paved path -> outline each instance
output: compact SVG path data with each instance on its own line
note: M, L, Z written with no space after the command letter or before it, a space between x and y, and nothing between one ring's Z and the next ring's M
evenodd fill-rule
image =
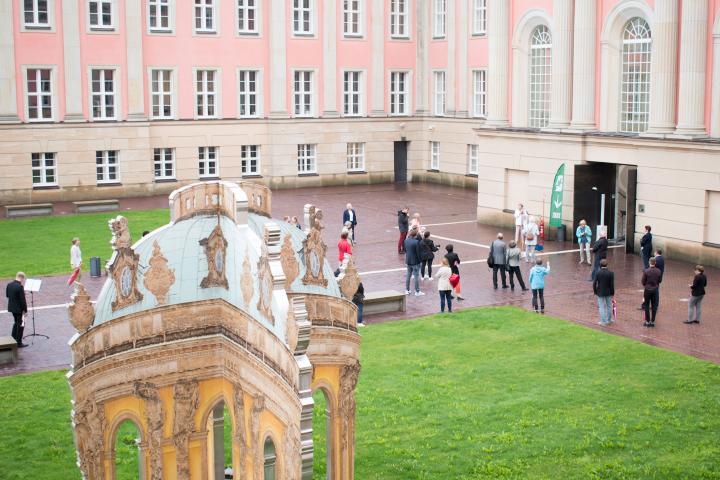
M530 295L515 291L492 289L491 272L485 264L489 244L498 232L496 228L478 224L474 221L476 196L472 191L427 185L409 185L405 187L390 185L373 185L274 191L273 208L275 217L302 215L302 204L313 203L324 209L326 227L324 234L331 262L335 262L335 231L339 232L342 211L349 200L357 210L359 220L355 258L367 291L386 289L404 290L404 258L396 254L396 210L405 204L422 214L422 220L441 244L454 243L462 261L461 269L463 293L467 300L456 304L456 308L513 304L530 309ZM637 310L642 295L639 283L642 265L638 255L626 255L620 247L610 251L611 268L616 272L616 298L618 302L619 320L611 327L599 327L597 304L588 281L590 266L577 264L578 256L570 243L547 242L545 257L551 258L552 272L546 283L546 313L614 334L631 337L643 342L720 363L720 296L715 294L713 285L720 277L720 269L707 269L710 287L703 305L704 319L700 325L684 325L693 265L668 259L661 291L660 309L655 329L647 329L642 326L642 312ZM35 336L33 345L20 351L20 361L12 367L0 367L0 375L54 368L67 368L71 361L68 342L75 332L67 320L66 304L73 290L66 285L67 276L44 278L42 291L35 298L37 332L50 335L50 340ZM409 296L407 313L372 315L366 319L368 324L432 314L440 309L434 281L422 281L422 290L428 294L421 297ZM159 208L167 201L161 197L128 200L128 208ZM99 292L106 278L95 279L85 276L84 281L94 299ZM0 312L0 331L11 329L11 314ZM523 275L527 282L528 265L522 263ZM26 333L32 331L32 323L28 322ZM510 238L513 232L505 231L506 238Z

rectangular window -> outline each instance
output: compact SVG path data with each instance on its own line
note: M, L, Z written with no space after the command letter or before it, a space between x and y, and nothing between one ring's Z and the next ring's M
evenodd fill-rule
M115 70L111 69L91 69L91 112L93 120L114 120L116 117L116 99L115 76Z
M431 141L430 144L431 149L430 166L430 170L439 171L440 167L440 142Z
M57 177L56 170L55 153L31 153L32 165L32 179L33 187L52 186L57 185Z
M148 23L150 32L171 32L171 27L170 17L171 15L171 0L148 0L148 11L149 19Z
M255 117L257 114L257 81L258 71L245 70L243 71L239 71L239 87L238 91L239 101L239 117Z
M90 0L88 3L89 25L91 30L110 30L114 29L114 23L113 6L114 0Z
M151 92L152 118L157 119L164 119L173 118L173 74L172 70L151 70Z
M446 107L446 79L445 72L434 72L434 114L437 116L444 116Z
M51 28L50 21L49 6L48 8L49 0L24 0L23 5L23 10L24 26L27 28L38 28L47 29Z
M316 173L316 145L312 144L300 144L298 147L298 174Z
M294 71L294 114L297 116L313 116L313 77L313 71Z
M361 0L343 0L343 31L345 36L353 37L353 36L362 36L362 14L361 9L362 7Z
M434 23L433 30L433 36L436 38L440 38L445 37L446 33L446 8L447 10L446 0L433 0Z
M217 147L198 147L198 155L199 177L218 177L217 151Z
M194 0L195 5L194 10L195 32L200 33L216 33L215 8L215 0Z
M53 102L52 73L51 69L27 69L26 73L27 77L26 89L26 93L28 121L45 121L53 119Z
M486 70L475 70L473 73L473 109L472 113L474 117L479 117L483 118L486 117L487 111L487 95Z
M408 104L409 89L408 80L409 72L391 72L390 77L390 111L391 115L408 115L409 111Z
M118 152L114 150L106 150L102 151L96 151L96 176L98 184L113 183L117 183L119 180L118 163Z
M296 35L309 35L313 34L313 0L293 0L293 33Z
M357 116L362 115L361 82L361 76L362 72L358 71L345 71L343 79L343 112L345 116Z
M396 38L409 38L409 9L408 2L411 0L391 0L390 23L390 29L391 37Z
M258 25L257 21L258 13L257 0L237 0L238 16L238 33L243 34L251 34L258 33Z
M351 172L365 171L365 160L364 156L365 148L365 143L347 143L347 170Z
M260 170L259 145L241 145L241 160L242 176L255 176L260 175Z
M467 149L468 173L472 175L478 175L478 145L474 144L468 144Z
M217 115L217 87L216 82L217 72L213 70L196 70L196 114L198 118L215 118Z
M154 176L156 180L171 179L175 179L175 173L174 148L154 148Z
M485 35L487 31L487 0L473 0L473 35Z

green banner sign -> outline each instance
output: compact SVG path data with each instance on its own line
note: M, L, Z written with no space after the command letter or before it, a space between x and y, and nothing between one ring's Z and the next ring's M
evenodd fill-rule
M564 170L565 166L564 162L558 169L553 182L550 211L550 220L549 225L553 227L559 227L562 223L563 191L564 193Z

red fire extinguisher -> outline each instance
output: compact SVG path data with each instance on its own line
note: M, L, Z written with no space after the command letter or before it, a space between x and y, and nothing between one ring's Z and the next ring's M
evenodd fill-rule
M544 243L544 217L541 217L539 223L539 240L541 244Z

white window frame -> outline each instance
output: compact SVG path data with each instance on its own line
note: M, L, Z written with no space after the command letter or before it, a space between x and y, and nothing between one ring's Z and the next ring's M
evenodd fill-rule
M199 178L219 178L219 155L218 157L219 147L215 146L200 146L198 149L198 168ZM210 172L212 166L215 172Z
M467 166L469 175L478 175L479 169L479 144L467 144Z
M294 36L314 36L315 32L315 20L316 4L315 0L291 0L292 10L291 23L292 21L292 32ZM304 30L304 25L305 21L303 13L308 13L308 28ZM307 2L308 6L303 5L302 2Z
M86 8L87 14L87 30L90 32L112 32L116 30L117 24L117 0L87 0ZM110 24L101 24L93 25L92 23L91 4L98 4L98 11L97 15L99 20L102 22L102 5L110 5L110 12L111 20Z
M344 117L359 117L364 115L364 93L365 89L364 87L365 71L353 69L346 70L343 70L342 82L343 94L343 108L342 112ZM347 88L355 82L348 82L347 75L357 75L357 90ZM349 108L356 103L357 107L357 111L352 111L356 108ZM356 102L351 101L356 98Z
M487 0L473 0L472 13L472 34L479 36L487 34Z
M437 70L433 72L433 111L435 116L445 116L447 103L447 76L445 71Z
M388 79L389 84L388 89L389 94L388 103L388 111L391 116L409 116L412 109L411 101L412 83L412 72L408 70L391 70ZM395 91L393 88L394 75L398 74L405 74L404 91ZM402 95L404 100L402 111L393 111L394 107L397 102L393 102L393 98L398 95Z
M472 71L471 85L472 83L472 103L471 110L473 118L486 118L487 114L487 69L476 69Z
M176 176L175 148L167 147L153 148L153 177L155 181L170 180L175 180ZM172 168L172 175L167 175L165 167L169 164ZM161 175L157 175L157 171L154 169L158 166L160 166ZM167 153L170 153L170 160L167 159ZM157 156L159 153L161 157L158 161Z
M391 39L410 39L410 22L411 0L390 0L390 26L389 30ZM401 10L400 6L404 7Z
M260 145L241 145L241 173L243 177L256 177L261 176L261 160ZM255 161L255 169L252 168L252 162Z
M440 142L436 141L430 141L430 161L429 170L434 171L440 171Z
M343 36L347 38L362 38L364 35L364 20L365 0L342 0L343 13ZM356 21L352 20L355 15Z
M87 72L88 78L88 116L91 121L103 121L118 120L120 116L119 108L121 104L120 97L119 66L90 65ZM99 96L104 99L108 92L105 92L105 86L104 81L101 81L101 89L98 93L93 90L93 71L113 71L113 91L111 94L113 97L113 109L114 115L110 116L104 115L96 117L94 114L94 97ZM101 111L105 113L105 102L101 102Z
M31 182L33 188L44 187L52 187L58 185L57 153L53 152L37 152L31 153ZM39 171L40 182L34 182L33 179L35 175L35 171ZM33 166L32 162L35 161L34 155L38 155L37 159L41 164L37 167ZM48 173L51 169L53 173L53 181L48 181ZM52 166L47 165L47 160L52 160Z
M653 51L652 27L644 18L636 16L631 18L624 24L621 35L620 48L620 74L618 131L622 132L640 134L646 132L649 125L651 94L651 66ZM636 20L643 22L649 36L645 38L638 38L626 39L625 34ZM625 81L625 74L626 65L631 65L635 67L632 71L637 71L637 66L646 66L646 71L644 75L633 73L631 81ZM642 61L626 62L626 58L636 59L641 57ZM643 82L639 77L646 78ZM625 102L625 98L632 99Z
M263 108L262 85L262 71L260 68L244 67L238 69L236 73L237 101L237 118L257 118L262 117ZM248 73L254 73L255 77L254 84L255 90L251 92L247 91L243 91L242 87L248 86L249 82L247 78L243 80L243 75ZM247 110L250 106L250 98L245 98L254 94L255 112L251 114L242 114L243 107Z
M54 31L54 16L55 12L54 8L55 0L33 0L33 22L25 22L25 8L24 1L20 0L19 3L20 23L22 31L43 30L47 30ZM45 1L47 6L47 22L39 22L39 12L38 8L40 4L40 1Z
M530 40L528 64L528 126L532 128L544 128L548 126L550 117L552 89L552 65L553 45L552 30L546 24L540 24L532 30ZM550 43L543 43L535 44L533 39L545 36L541 33L543 29L550 38Z
M120 183L119 154L119 150L98 150L96 153L96 181L98 185L107 184L115 184ZM115 178L110 178L111 173L110 172L111 167L115 167ZM115 160L111 163L111 158ZM99 159L102 163L97 163Z
M256 35L260 33L261 17L261 10L258 3L262 0L235 0L235 27L237 36L246 35ZM250 25L249 14L251 11L253 15L252 22L253 23L252 28ZM242 11L244 15L240 15Z
M218 68L202 68L198 67L193 69L193 80L195 97L194 114L194 118L199 119L208 119L221 118L220 108L221 102L221 70ZM213 92L207 89L207 79L211 72L213 76L212 83L214 88ZM198 89L198 74L203 74L202 85L202 89ZM209 101L212 97L214 110L212 114L208 113L209 109ZM198 113L200 107L203 111ZM202 104L197 103L200 99Z
M346 150L347 154L346 156L347 172L365 172L365 142L349 142L346 146Z
M303 118L313 117L316 111L315 104L316 97L315 93L316 85L315 77L316 72L312 69L292 69L292 75L293 107L293 116ZM309 74L309 90L304 89L307 79L301 78L300 83L303 87L302 91L297 89L298 83L295 76L299 75ZM305 96L309 95L309 99Z
M148 33L153 34L172 34L174 31L175 5L175 0L147 0L147 19ZM160 21L160 25L153 25L151 12L152 12L153 5L160 10L163 6L167 6L168 10L168 23L167 27L162 26ZM162 16L156 14L156 19L161 19Z
M23 86L24 92L23 97L25 110L24 111L26 122L30 123L51 122L56 121L57 108L56 77L56 67L51 65L22 65L23 75ZM29 75L31 70L50 70L50 90L49 95L51 104L50 108L51 112L50 118L46 117L31 119L30 116L30 104L29 100L30 94L28 88ZM42 108L38 106L38 110L41 112ZM37 92L33 95L40 97Z
M317 144L298 144L298 150L297 155L298 167L297 171L298 175L317 174Z
M149 115L151 120L164 120L177 118L177 104L176 81L176 76L177 72L175 68L171 67L149 67L148 72ZM153 92L153 82L152 75L154 71L161 71L170 72L170 91L168 92L170 95L170 102L171 114L167 116L165 115L154 115L153 113L154 109L153 96L159 93ZM164 91L158 95L164 95L166 92Z
M193 0L192 7L193 32L196 34L205 35L210 35L217 34L219 21L218 14L218 0ZM208 12L212 24L209 28L205 26L208 18ZM198 17L201 21L201 27L197 28L197 23ZM200 18L198 15L198 9L200 9Z
M438 39L445 38L447 31L447 0L432 0L433 16L433 38Z

